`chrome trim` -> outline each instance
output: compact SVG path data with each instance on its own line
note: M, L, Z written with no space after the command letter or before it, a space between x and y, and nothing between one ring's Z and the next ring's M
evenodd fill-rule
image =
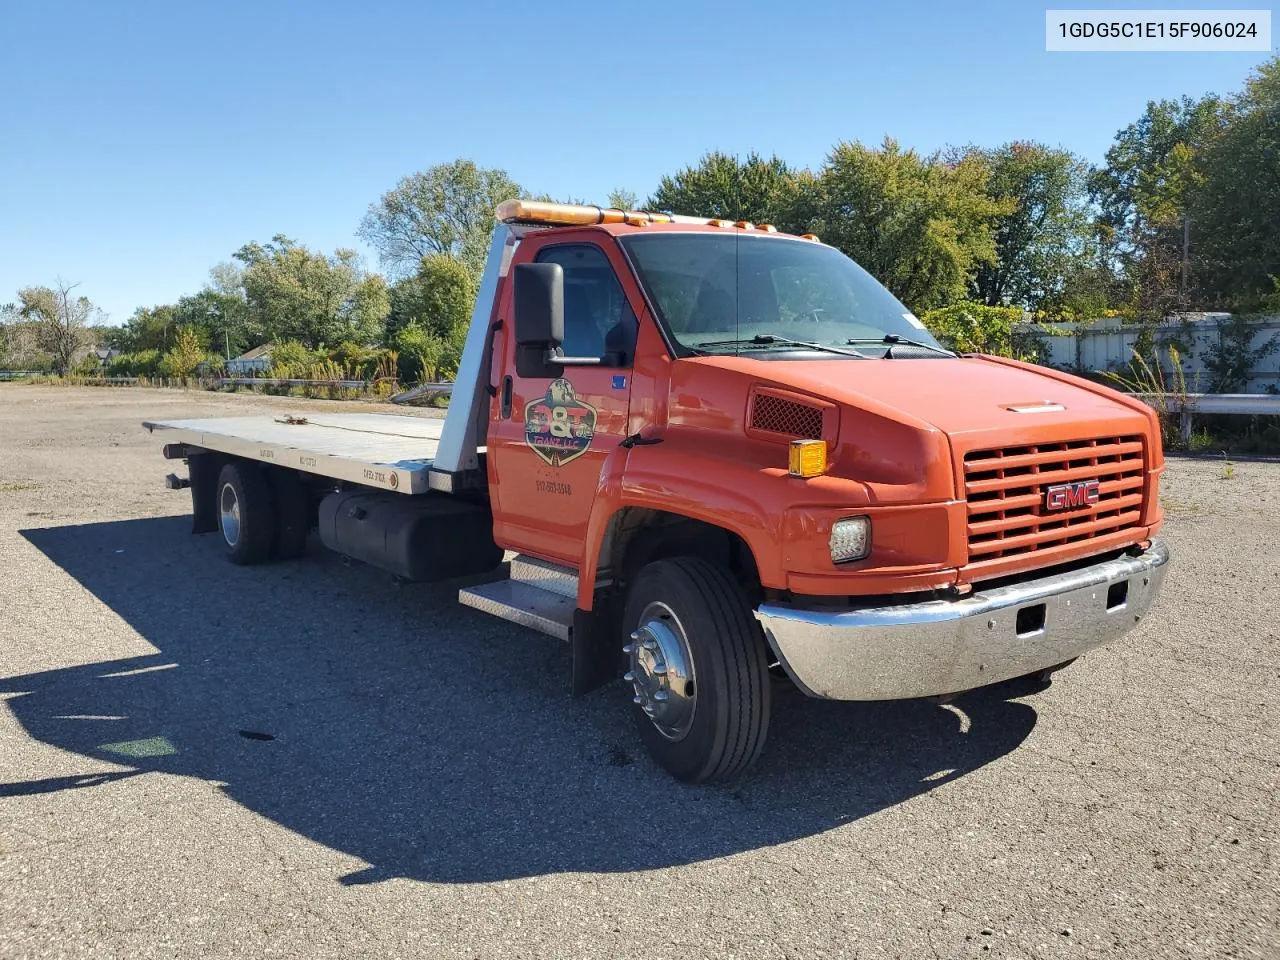
M1122 636L1140 621L1157 597L1171 556L1166 545L1157 540L1142 554L1105 561L1076 570L973 593L959 600L936 600L854 609L802 609L782 604L763 604L755 612L774 651L792 679L810 696L846 700L890 700L950 694L1021 676L1062 663ZM1039 628L1018 633L1018 611L1044 603L1044 618ZM1125 601L1108 610L1108 594L1113 585L1128 581Z
M241 513L237 495L234 486L228 482L223 485L219 495L220 523L221 531L225 541L229 547L235 548L239 540L241 521Z

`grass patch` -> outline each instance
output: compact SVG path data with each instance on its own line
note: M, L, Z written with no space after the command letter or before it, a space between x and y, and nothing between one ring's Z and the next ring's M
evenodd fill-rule
M16 492L33 491L39 489L39 484L28 481L0 481L0 492Z

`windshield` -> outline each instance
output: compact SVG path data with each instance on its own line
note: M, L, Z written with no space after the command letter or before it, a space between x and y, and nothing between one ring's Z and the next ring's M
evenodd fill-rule
M834 248L813 242L779 237L746 235L738 231L723 234L662 232L620 238L665 326L684 349L700 353L730 353L766 350L782 357L811 343L854 353L847 345L881 342L887 335L934 346L938 344L903 304L861 267Z

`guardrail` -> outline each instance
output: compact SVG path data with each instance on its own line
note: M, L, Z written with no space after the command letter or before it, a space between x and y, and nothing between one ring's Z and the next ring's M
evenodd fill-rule
M1195 414L1251 415L1280 416L1280 395L1262 394L1204 394L1197 393L1184 395L1162 394L1137 394L1139 398L1155 409L1178 413L1180 417L1180 431L1184 439L1190 439L1192 432L1192 419Z
M255 377L237 378L222 378L215 378L214 383L219 386L305 386L334 387L358 389L366 389L369 385L369 381L359 380L330 380Z

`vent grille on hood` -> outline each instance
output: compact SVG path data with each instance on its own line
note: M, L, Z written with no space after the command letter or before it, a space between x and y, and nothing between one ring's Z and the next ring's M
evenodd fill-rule
M823 438L823 412L820 408L764 393L755 393L753 400L749 426L756 430L786 435L797 438L818 440Z

